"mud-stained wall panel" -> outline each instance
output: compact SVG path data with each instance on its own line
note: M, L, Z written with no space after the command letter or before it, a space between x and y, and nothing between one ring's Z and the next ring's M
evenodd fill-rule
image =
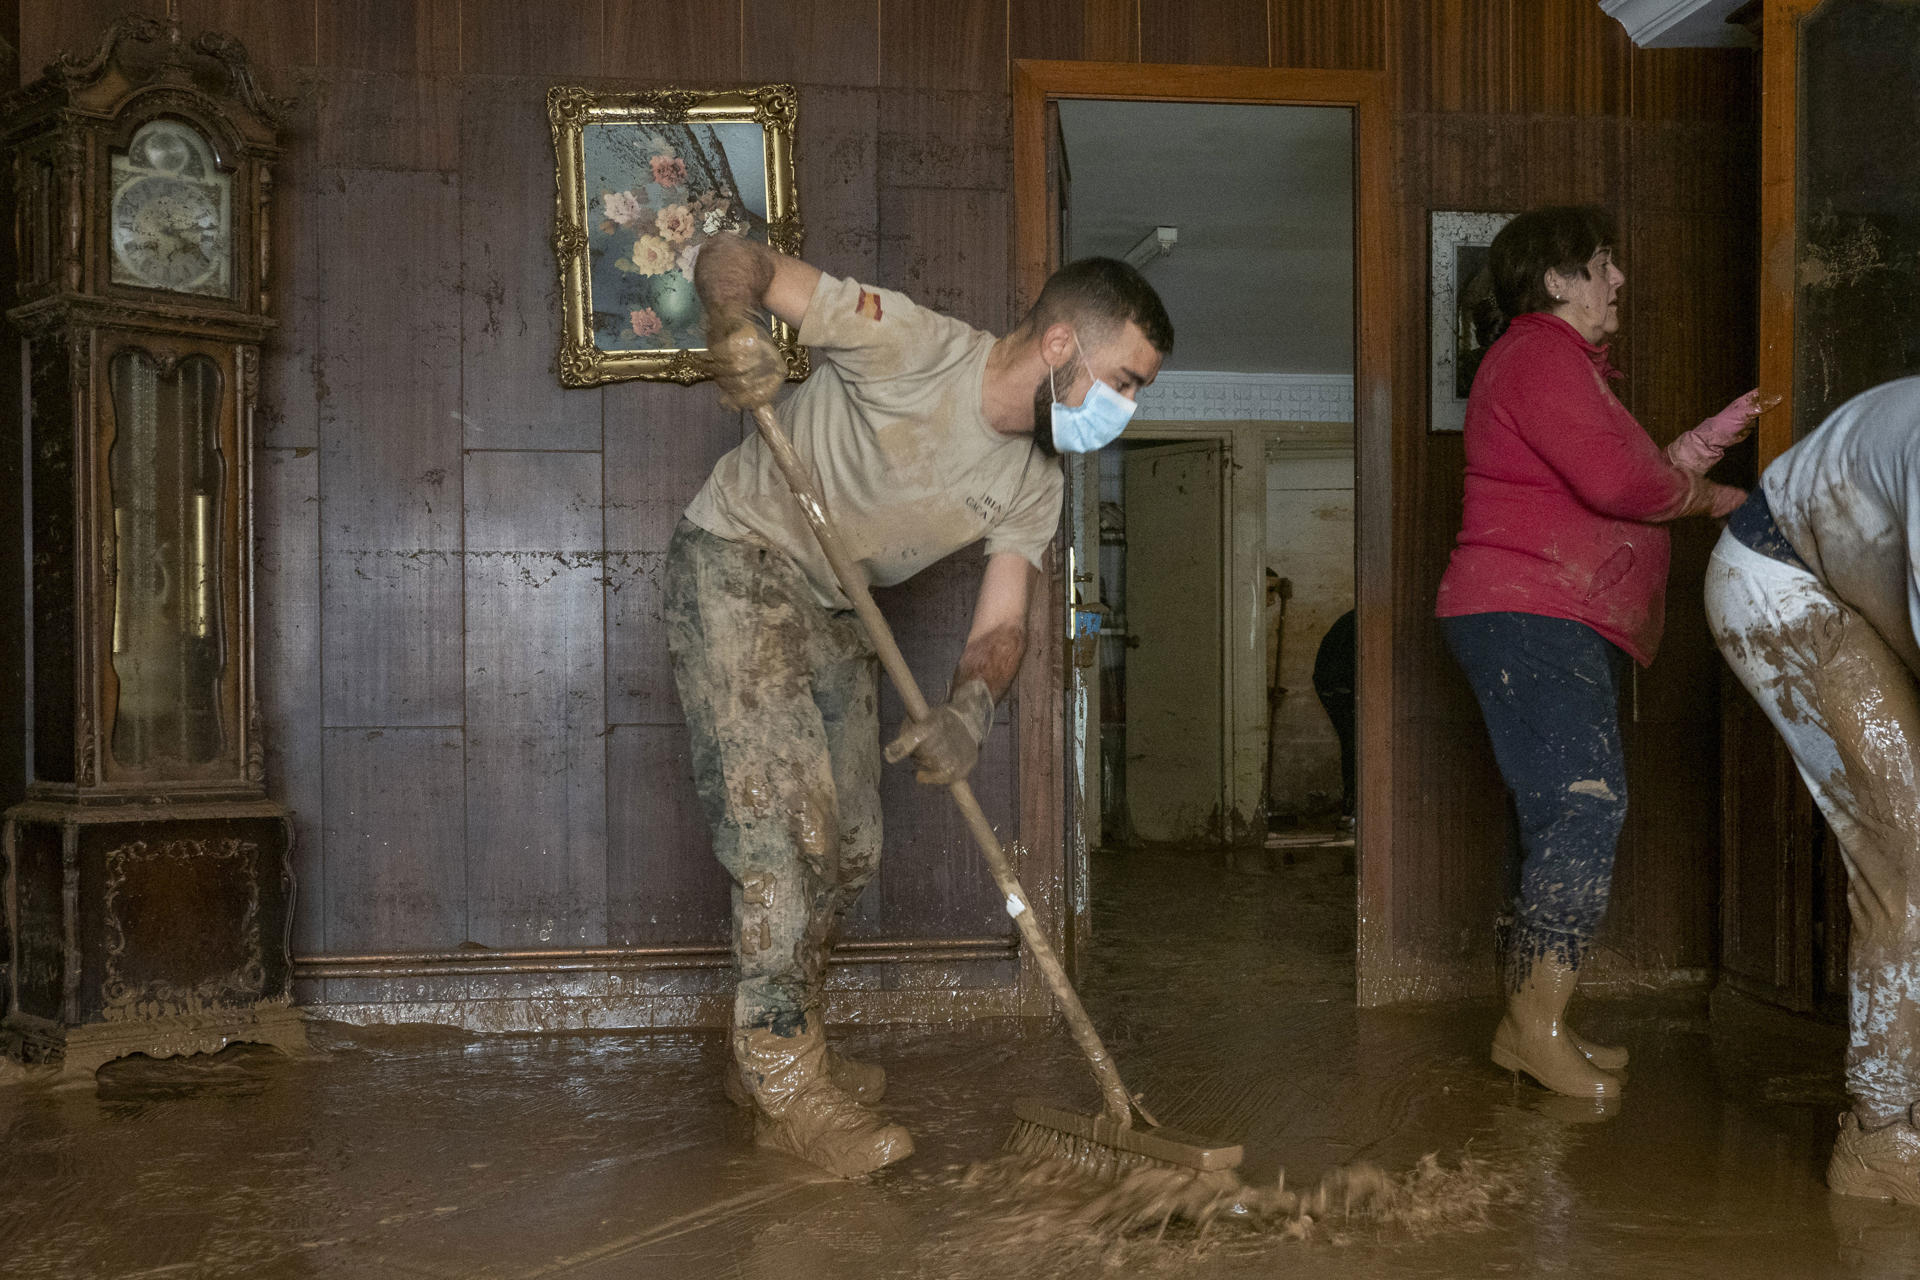
M1605 117L1590 120L1534 119L1528 121L1525 171L1528 193L1519 208L1559 203L1596 204L1618 212L1623 192L1629 189L1628 164L1629 126L1615 118Z
M319 950L324 934L324 858L320 855L323 806L323 732L314 710L322 700L321 634L319 458L313 449L261 448L254 453L256 561L256 665L270 795L291 810L298 881L294 907L293 947L297 954Z
M798 187L802 194L806 260L832 275L877 283L879 234L877 184L881 96L877 90L824 88L804 90L805 144L796 155Z
M461 92L460 179L461 186L460 253L461 424L467 449L599 449L601 445L601 393L596 389L563 389L556 372L560 313L554 260L541 239L528 234L552 216L555 188L551 167L521 161L553 150L544 106L546 79L468 77Z
M381 72L346 72L327 76L314 86L318 115L316 152L319 164L326 169L386 169L407 172L458 170L461 98L459 81L451 76L428 77Z
M1616 861L1612 903L1599 942L1650 976L1706 972L1713 963L1718 907L1720 816L1718 804L1701 804L1701 797L1714 795L1719 777L1717 697L1710 723L1703 727L1698 719L1633 722L1630 710L1623 717L1623 734L1628 746L1628 817Z
M459 284L457 183L445 175L343 170L322 186L322 254L326 292L321 363L328 393L320 411L326 724L337 726L450 725L461 722L461 455L458 415Z
M484 452L469 455L466 476L466 788L469 939L487 946L535 949L602 944L605 936L606 834L604 642L599 454L561 452Z
M887 766L881 783L885 850L880 874L859 905L848 927L849 937L984 936L1004 932L1004 908L964 824L944 791L915 782L911 765ZM876 598L898 635L907 660L928 701L937 705L947 694L952 671L963 647L984 558L977 548L959 553L903 585L876 592ZM1003 702L971 783L990 821L1011 841L1017 804L1011 760L1013 750L1012 707ZM883 681L880 713L882 741L889 740L903 720L905 711L892 688Z
M294 147L284 154L274 169L274 200L271 212L271 291L278 324L263 345L260 400L256 410L255 445L311 449L319 444L319 407L322 385L319 357L324 290L319 254L319 210L315 198L320 180L314 149ZM292 128L310 137L317 124L317 102L309 95L296 104Z
M687 389L664 384L627 382L605 389L606 439L603 509L605 536L607 718L613 724L683 724L666 648L660 612L666 552L675 525L718 459L741 441L742 416L721 406L710 384Z
M326 950L334 954L453 949L467 940L464 786L464 740L460 730L444 728L362 729L327 729L324 757Z
M948 90L893 89L887 93L879 125L877 181L881 188L931 188L947 191L974 190L1005 191L1010 163L1011 119L1006 94Z
M979 327L1003 333L1009 322L1007 239L1003 232L1008 214L1008 196L1003 190L949 191L934 188L884 189L880 194L879 279L922 302Z
M608 943L618 946L727 945L731 882L712 855L709 831L694 787L687 727L679 723L612 726L605 741L608 809L606 883Z

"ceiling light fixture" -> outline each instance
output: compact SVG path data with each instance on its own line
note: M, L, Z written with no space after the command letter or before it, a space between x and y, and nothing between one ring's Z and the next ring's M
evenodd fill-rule
M1173 226L1157 226L1122 255L1125 262L1137 269L1143 269L1148 263L1172 253L1178 240L1178 228Z

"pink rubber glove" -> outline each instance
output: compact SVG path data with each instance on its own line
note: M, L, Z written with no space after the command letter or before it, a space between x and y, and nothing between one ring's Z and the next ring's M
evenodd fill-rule
M1709 418L1671 443L1666 450L1667 459L1674 465L1695 475L1703 474L1719 461L1726 449L1746 436L1757 416L1781 402L1781 396L1773 395L1763 398L1756 389L1740 396L1719 413Z

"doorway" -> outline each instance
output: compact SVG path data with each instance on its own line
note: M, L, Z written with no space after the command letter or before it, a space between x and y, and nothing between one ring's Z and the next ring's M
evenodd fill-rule
M1388 399L1385 222L1387 143L1383 77L1378 73L1018 62L1015 68L1016 250L1021 301L1029 300L1078 235L1073 188L1081 178L1062 157L1061 106L1075 101L1340 108L1345 122L1352 202L1348 337L1353 360L1346 445L1354 454L1354 585L1359 677L1358 916L1363 940L1359 950L1363 999L1370 965L1392 964L1364 943L1384 926L1390 846L1391 761L1385 750L1392 675L1389 659L1390 423ZM1071 955L1086 941L1090 850L1102 838L1099 632L1110 609L1100 596L1101 486L1098 472L1084 465L1069 469L1070 540L1034 617L1033 633L1054 635L1059 663L1031 662L1021 678L1023 760L1041 756L1050 745L1066 759L1065 778L1022 770L1022 803L1033 880L1056 868L1062 909L1048 924ZM1267 435L1304 427L1281 414L1229 413L1208 424L1156 419L1144 402L1121 458L1123 493L1128 455L1169 447L1162 435L1216 432L1224 446L1161 454L1159 467L1219 475L1221 556L1219 680L1219 750L1194 753L1184 769L1155 766L1128 742L1121 768L1160 770L1149 788L1172 798L1164 808L1192 815L1200 798L1218 791L1216 832L1231 837L1236 798L1251 789L1256 814L1266 781L1268 706L1265 563L1237 574L1235 558L1265 553ZM1126 677L1125 710L1130 734L1145 733L1147 747L1163 759L1178 747L1156 745L1156 730L1141 722L1136 666ZM1212 729L1211 698L1184 709L1185 742L1196 743ZM1126 663L1134 663L1147 639L1137 632L1130 598L1117 628ZM1175 571L1189 583L1210 571L1195 559L1192 535L1172 533L1187 561ZM1193 685L1193 672L1181 671L1171 688ZM1145 780L1131 772L1125 779L1130 796ZM1205 652L1197 631L1184 642ZM1189 528L1207 518L1188 511ZM1129 529L1126 553L1139 553Z

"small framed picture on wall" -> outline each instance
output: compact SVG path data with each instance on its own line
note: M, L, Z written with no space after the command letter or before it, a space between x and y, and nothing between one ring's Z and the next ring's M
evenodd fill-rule
M693 283L694 261L712 236L736 233L796 256L802 248L793 159L796 93L788 84L715 92L673 89L623 93L555 85L546 96L556 158L556 207L553 247L558 263L562 318L558 372L563 386L588 387L627 378L691 383L703 379L704 317ZM774 334L786 355L790 377L805 377L808 357L788 327L775 321Z
M1430 212L1430 432L1463 432L1467 399L1480 359L1491 342L1498 315L1488 268L1488 252L1494 237L1515 215L1510 213L1435 210Z

